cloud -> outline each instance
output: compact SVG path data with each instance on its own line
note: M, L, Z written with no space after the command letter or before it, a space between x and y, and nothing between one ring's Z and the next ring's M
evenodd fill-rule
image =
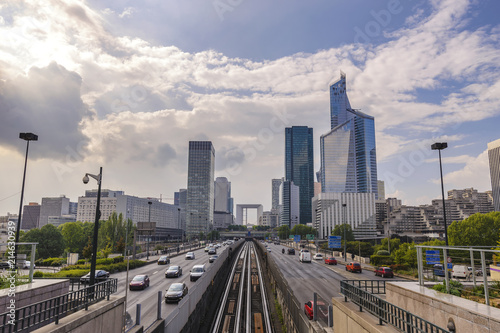
M489 168L488 151L486 150L476 157L472 156L470 157L463 168L459 170L444 174L444 182L450 190L452 188L457 189L474 187L480 191L484 191L491 190L490 172Z
M20 76L13 80L0 81L0 108L2 112L1 119L0 144L11 147L21 153L25 150L19 143L18 137L20 132L33 132L39 136L38 142L35 143L37 149L32 149L29 156L35 159L40 158L48 158L61 159L66 157L69 149L82 149L89 140L82 132L81 124L84 117L89 117L91 113L80 97L80 90L82 79L77 73L69 71L54 62L43 68L32 67L27 76Z
M121 14L117 15L121 18L130 18L135 11L136 10L132 7L126 7Z

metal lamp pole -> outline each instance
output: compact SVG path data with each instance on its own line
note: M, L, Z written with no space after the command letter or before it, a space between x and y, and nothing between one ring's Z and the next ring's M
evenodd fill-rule
M26 150L24 170L23 177L20 204L18 217L16 234L15 243L15 252L14 265L14 269L17 268L17 254L18 256L17 245L19 240L21 225L21 218L24 192L25 180L27 164L29 145L29 141L38 141L38 136L32 133L20 133L19 138L27 141L27 146ZM34 258L31 258L32 262L34 262Z
M345 217L346 204L342 204L343 209L344 213L344 224L343 228L344 244L344 259L345 263L347 261L346 256L346 242L347 244L346 235L346 215Z
M99 222L101 214L100 207L101 188L102 174L102 167L100 167L100 171L98 175L88 174L87 172L83 178L83 184L87 184L89 180L89 176L93 178L98 182L98 187L96 209L94 229L93 249L93 253L91 261L90 282L90 286L93 286L95 283L95 274L96 266L97 248L98 236Z
M431 149L434 150L438 150L439 154L440 175L441 179L442 200L443 208L444 227L445 237L445 241L447 247L448 245L447 223L446 218L445 199L444 195L443 174L442 169L441 154L441 150L442 150L448 147L446 142L441 142L443 143L435 143L431 145Z
M149 209L148 226L149 229L150 227L150 217L152 201L148 201ZM147 260L149 260L149 238L151 237L148 237L147 242Z

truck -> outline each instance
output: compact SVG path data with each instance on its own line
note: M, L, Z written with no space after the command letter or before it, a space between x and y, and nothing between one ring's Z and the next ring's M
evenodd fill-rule
M311 254L308 250L302 249L299 254L299 261L302 262L311 262Z

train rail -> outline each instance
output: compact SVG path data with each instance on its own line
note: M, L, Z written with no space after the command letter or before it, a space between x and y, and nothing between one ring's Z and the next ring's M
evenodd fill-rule
M269 314L268 302L262 277L261 266L256 251L255 246L253 242L246 242L239 252L238 257L233 266L230 277L226 286L219 310L212 326L211 333L238 333L242 332L249 333L272 333L272 329Z

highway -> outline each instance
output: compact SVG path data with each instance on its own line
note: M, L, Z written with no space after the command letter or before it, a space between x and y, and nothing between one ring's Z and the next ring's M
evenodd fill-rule
M211 265L208 261L209 255L202 249L195 250L195 260L186 260L184 253L178 256L170 257L171 263L168 265L149 264L129 271L129 278L127 283L126 278L126 271L113 274L111 276L118 279L118 295L125 295L125 288L128 288L128 283L132 280L135 275L146 274L150 277L150 286L144 290L136 290L132 291L128 290L127 303L127 311L130 316L131 320L128 319L127 328L136 323L136 305L141 303L141 324L146 328L150 326L156 319L157 315L157 307L158 291L162 291L162 318L164 318L177 307L177 303L164 303L164 295L170 284L177 282L185 282L189 289L197 282L190 282L190 271L193 266L201 264ZM165 272L170 265L178 265L182 267L183 275L176 278L165 278ZM230 246L223 246L217 250L217 255L228 249Z

